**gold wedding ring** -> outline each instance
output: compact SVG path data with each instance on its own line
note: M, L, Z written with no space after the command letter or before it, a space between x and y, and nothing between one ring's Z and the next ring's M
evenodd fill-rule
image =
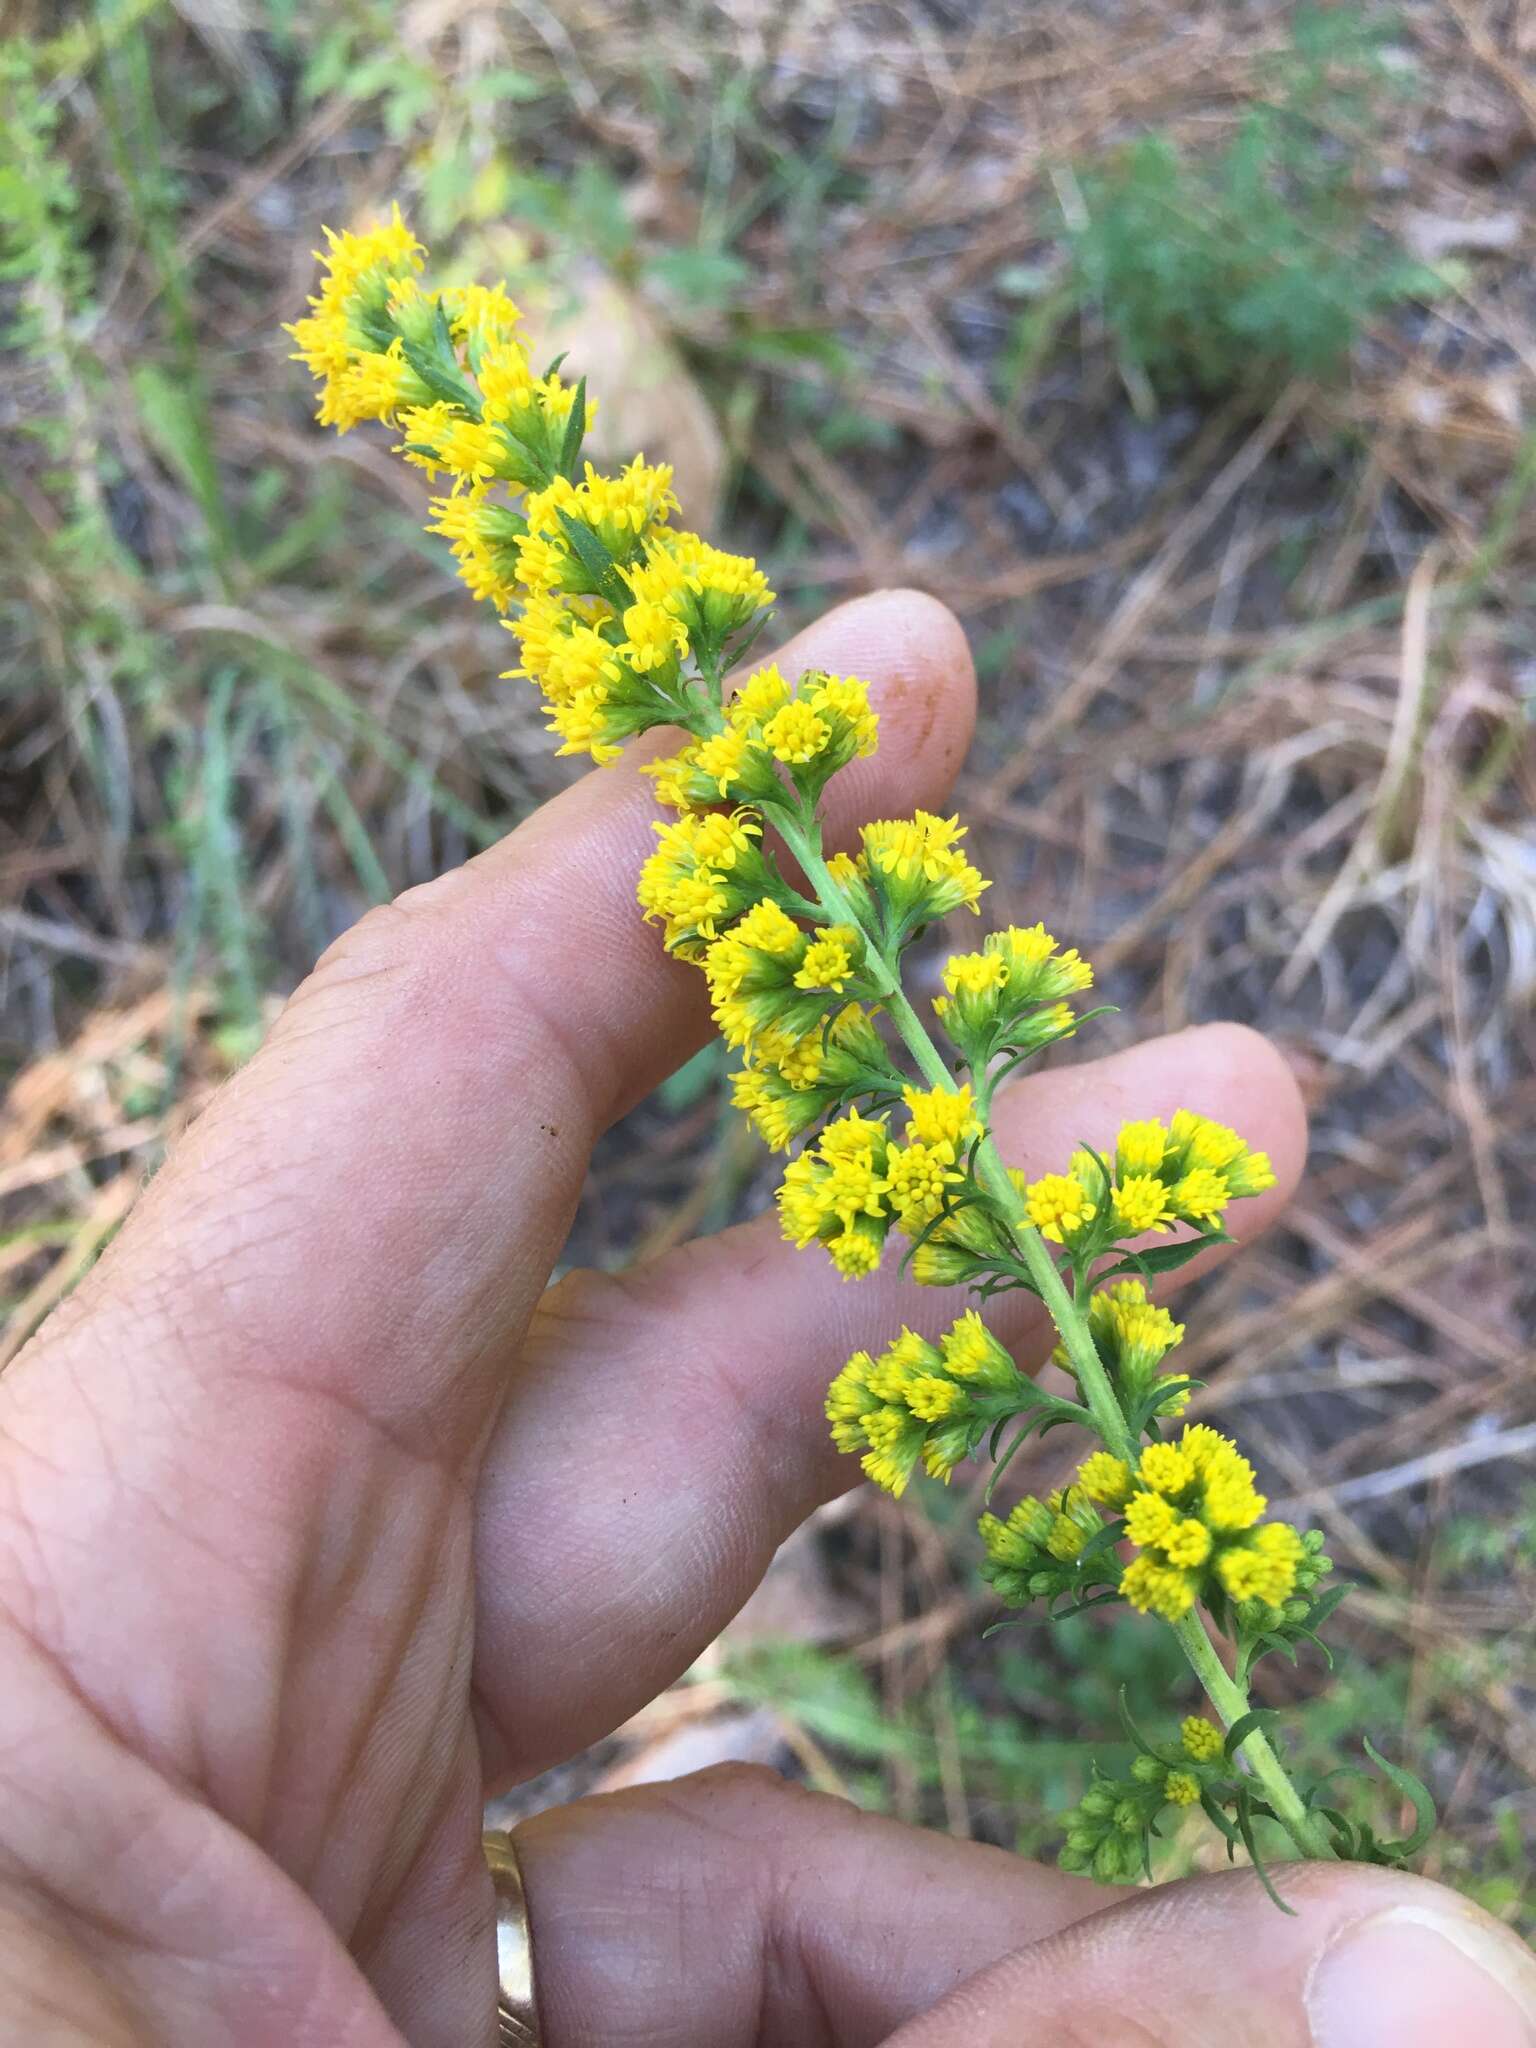
M530 1926L522 1877L512 1837L504 1830L493 1830L483 1833L483 1850L490 1873L496 1902L496 1918L499 2048L542 2048L535 1990Z

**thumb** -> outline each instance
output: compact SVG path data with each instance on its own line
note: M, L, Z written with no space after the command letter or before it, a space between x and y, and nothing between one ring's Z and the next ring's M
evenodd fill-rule
M897 2029L884 2048L1079 2048L1089 2042L1151 2048L1475 2048L1536 2048L1536 1959L1516 1936L1466 1900L1429 1881L1360 1866L1293 1865L1275 1875L1292 1916L1279 1913L1250 1871L1199 1879L1140 1894L1016 1951L971 1978L927 2013Z

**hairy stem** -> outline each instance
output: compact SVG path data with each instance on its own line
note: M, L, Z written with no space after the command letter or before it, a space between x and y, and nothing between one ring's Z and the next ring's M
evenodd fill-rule
M976 1154L977 1173L1010 1225L1022 1258L1068 1354L1083 1399L1105 1446L1134 1469L1140 1454L1107 1371L1098 1354L1084 1314L1060 1274L997 1150L989 1126ZM779 829L830 920L861 930L867 945L866 973L879 990L896 1029L923 1076L933 1087L956 1088L950 1068L901 988L899 958L890 958L832 875L821 853L819 824L780 823ZM1237 1750L1302 1855L1332 1861L1335 1853L1320 1822L1309 1813L1262 1729L1247 1734ZM1171 1627L1213 1706L1228 1730L1251 1710L1248 1690L1227 1673L1199 1611L1192 1611Z

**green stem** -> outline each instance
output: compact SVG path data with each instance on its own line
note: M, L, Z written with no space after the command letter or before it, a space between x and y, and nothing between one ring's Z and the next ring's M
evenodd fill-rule
M1308 1812L1263 1731L1255 1730L1238 1746L1275 1813L1305 1856L1332 1861L1335 1853L1321 1823ZM1249 1693L1226 1671L1199 1612L1193 1610L1173 1625L1173 1631L1224 1725L1230 1729L1250 1708Z
M1030 1222L1024 1200L1010 1178L989 1130L976 1151L977 1173L1009 1224L1027 1269L1062 1340L1085 1404L1105 1445L1134 1470L1140 1454L1107 1371L1098 1354L1084 1314L1062 1278L1041 1234ZM924 1078L933 1086L955 1089L953 1074L901 988L899 967L867 928L821 856L819 826L775 821L830 920L862 930L867 946L866 974L879 992L894 1025ZM1263 1730L1247 1734L1237 1749L1303 1856L1332 1861L1335 1853L1322 1827L1307 1810ZM1229 1729L1251 1710L1248 1691L1225 1670L1200 1613L1191 1610L1172 1629L1223 1724Z

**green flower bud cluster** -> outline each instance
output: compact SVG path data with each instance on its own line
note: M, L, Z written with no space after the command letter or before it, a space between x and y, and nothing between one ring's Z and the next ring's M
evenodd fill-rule
M1160 1817L1169 1805L1181 1808L1198 1803L1203 1792L1220 1792L1225 1774L1215 1767L1223 1761L1222 1737L1213 1724L1201 1717L1189 1716L1181 1726L1181 1755L1172 1763L1145 1747L1134 1758L1128 1775L1119 1779L1099 1773L1077 1807L1066 1818L1067 1837L1058 1861L1065 1871L1091 1874L1102 1882L1134 1882L1149 1871L1150 1841Z
M1052 1493L1043 1501L1030 1495L1021 1500L1004 1520L988 1512L980 1520L979 1531L986 1553L981 1574L1008 1606L1020 1607L1038 1599L1051 1601L1062 1595L1080 1595L1117 1584L1120 1567L1108 1543L1088 1548L1106 1525L1081 1487L1073 1486Z
M1333 1560L1324 1551L1325 1538L1321 1530L1313 1529L1303 1533L1301 1538L1303 1554L1295 1567L1295 1588L1293 1594L1278 1606L1255 1598L1235 1603L1233 1613L1240 1630L1246 1635L1276 1634L1306 1624L1312 1613L1316 1589L1333 1568Z

